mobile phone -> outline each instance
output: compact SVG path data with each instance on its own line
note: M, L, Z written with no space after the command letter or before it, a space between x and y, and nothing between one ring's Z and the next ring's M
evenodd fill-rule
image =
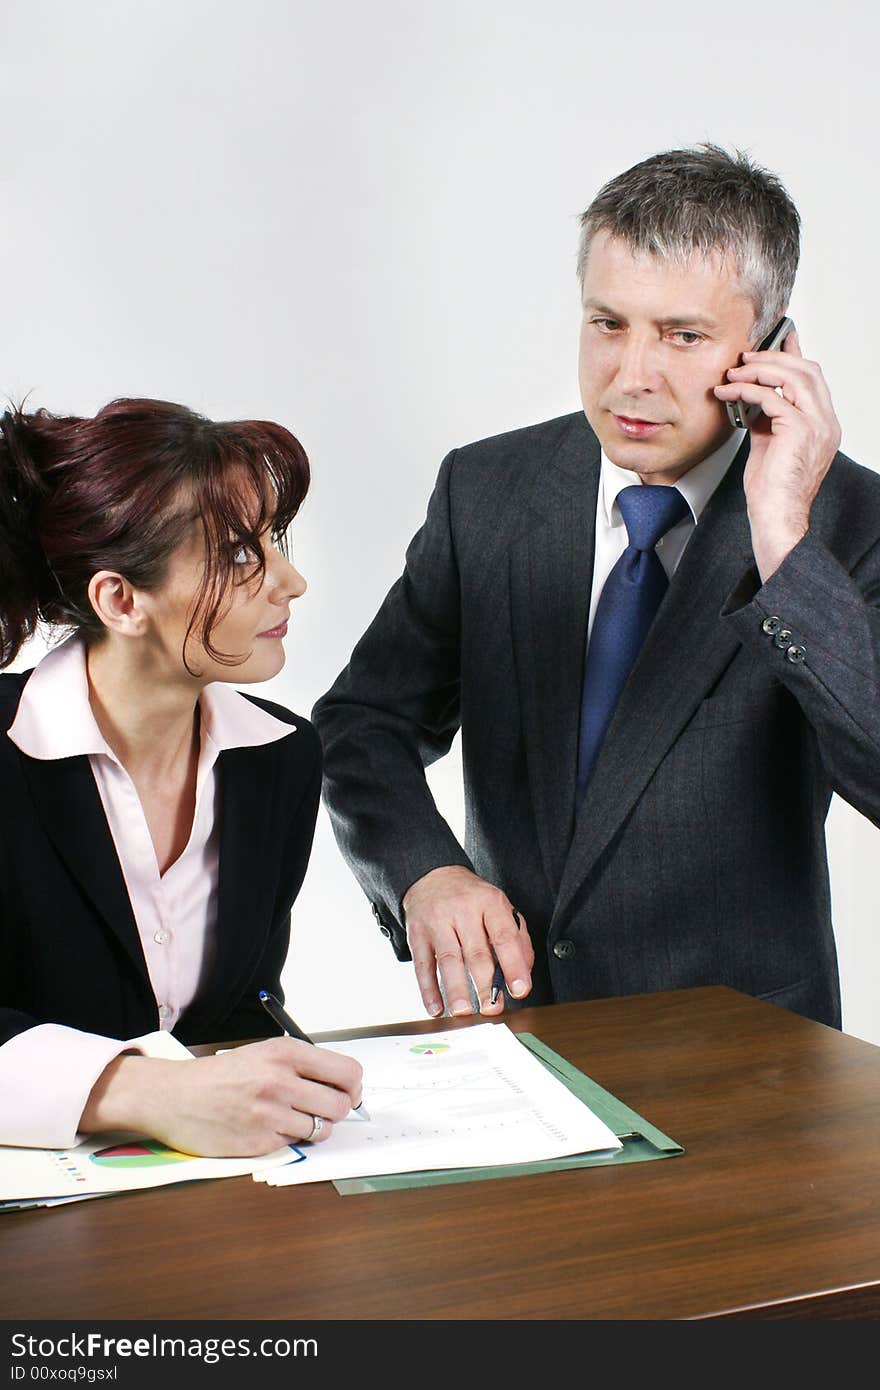
M727 413L731 424L736 428L749 428L761 413L761 407L756 404L747 404L740 400L726 403ZM765 339L760 342L755 351L759 352L777 350L781 347L786 337L794 328L794 323L789 317L783 317L771 331Z

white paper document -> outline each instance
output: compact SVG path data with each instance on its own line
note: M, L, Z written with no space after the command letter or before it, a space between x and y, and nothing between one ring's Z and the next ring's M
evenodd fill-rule
M335 1126L329 1139L321 1144L301 1146L306 1160L254 1174L254 1179L274 1186L432 1169L517 1164L588 1152L621 1149L620 1139L523 1046L505 1024L486 1024L444 1032L346 1040L329 1046L358 1060L364 1068L364 1105L371 1117L366 1121L355 1114Z

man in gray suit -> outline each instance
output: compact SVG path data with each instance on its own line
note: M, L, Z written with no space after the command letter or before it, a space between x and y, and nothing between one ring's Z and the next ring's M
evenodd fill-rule
M584 310L580 355L582 412L457 448L443 462L424 524L408 548L405 568L335 684L313 712L325 749L325 794L338 840L399 959L413 959L427 1012L471 1013L471 981L484 1014L498 1013L506 1001L489 1002L495 960L504 968L507 1001L552 1002L721 983L840 1027L839 990L823 826L833 790L880 823L880 477L836 453L841 435L820 367L802 357L794 330L779 350L754 351L786 311L798 261L799 217L780 181L744 157L704 146L653 156L608 183L583 216L579 266ZM466 845L459 845L430 797L423 768L446 752L461 727L466 806ZM731 426L726 403L760 407L748 430ZM642 514L660 499L668 515L645 531Z

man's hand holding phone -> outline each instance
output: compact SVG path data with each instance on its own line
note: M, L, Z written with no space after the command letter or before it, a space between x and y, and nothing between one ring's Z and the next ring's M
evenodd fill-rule
M727 370L727 381L714 389L717 398L726 403L740 402L740 409L756 406L760 412L749 423L751 441L744 481L754 554L761 579L765 582L808 531L811 507L841 441L841 431L820 366L803 358L796 330L792 325L779 349L744 352L742 365Z

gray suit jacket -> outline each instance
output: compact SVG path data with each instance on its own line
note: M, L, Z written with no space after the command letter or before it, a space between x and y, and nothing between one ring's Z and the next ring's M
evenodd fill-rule
M742 484L745 444L697 525L619 702L580 811L574 809L578 723L593 556L600 448L581 413L456 449L444 460L424 525L409 546L404 570L337 681L313 711L325 752L325 795L339 843L400 959L408 958L400 899L412 882L436 866L463 863L502 888L526 916L537 954L531 1002L560 1001L719 983L777 1002L835 1027L841 1021L823 822L834 790L880 824L880 477L838 454L814 504L810 532L763 587L754 566ZM466 846L460 846L434 805L422 769L446 751L461 726L466 814Z

